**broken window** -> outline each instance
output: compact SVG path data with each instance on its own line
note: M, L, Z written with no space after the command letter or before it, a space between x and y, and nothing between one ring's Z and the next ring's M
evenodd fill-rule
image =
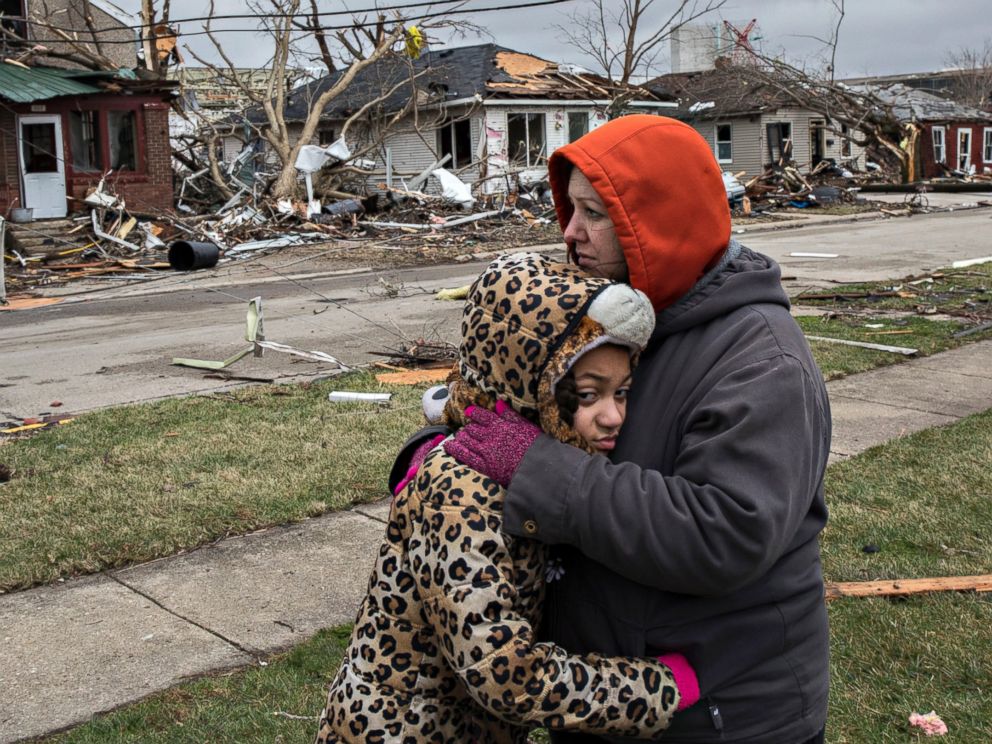
M971 167L971 137L972 133L970 128L963 128L958 130L958 149L957 166L959 170L966 171Z
M728 123L724 124L717 124L715 127L715 144L716 154L718 162L730 162L733 160L732 149L732 125Z
M73 168L78 171L100 171L99 120L99 111L71 111L69 115L70 145Z
M768 144L769 161L773 163L786 162L792 159L792 135L790 122L777 122L767 124L766 128Z
M822 120L812 120L810 123L810 163L813 167L825 158L825 122Z
M931 129L931 135L933 146L933 155L935 163L946 163L945 127L941 126L933 126Z
M848 125L842 123L841 130L842 138L841 136L840 154L842 158L850 158L852 154L852 151L850 135L850 129Z
M983 151L983 159L985 163L992 163L992 128L984 128Z
M26 15L23 0L0 0L0 14L2 14L2 19L0 19L0 27L22 38L26 38L27 33L26 26L24 19Z
M137 136L136 115L134 111L120 110L109 110L107 114L107 126L109 138L110 154L110 169L137 171L137 149L136 144Z
M507 131L509 147L509 159L514 166L531 167L541 164L546 159L545 144L545 115L530 113L507 114Z
M569 142L574 142L589 132L589 117L588 112L571 112L567 113L568 123Z
M457 169L468 165L472 162L471 145L471 127L468 118L456 121L449 121L442 125L437 131L439 159L450 154L452 159L445 167Z

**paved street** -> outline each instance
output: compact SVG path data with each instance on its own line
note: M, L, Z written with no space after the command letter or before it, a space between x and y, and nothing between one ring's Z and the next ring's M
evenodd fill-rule
M49 410L51 401L62 402L59 412L79 412L103 406L220 389L239 383L205 377L202 371L170 365L173 356L220 360L246 347L244 332L247 299L262 296L267 340L325 352L352 366L384 358L369 352L389 350L417 337L456 340L461 303L433 300L435 290L465 284L478 274L485 262L402 270L307 273L307 263L296 263L291 251L210 272L171 274L148 284L89 292L49 307L0 314L0 336L5 344L0 364L0 416L32 417ZM987 237L992 229L992 209L972 209L902 218L831 222L790 229L737 232L735 237L780 261L789 291L833 282L896 278L992 253ZM290 380L326 374L331 367L269 352L263 359L245 358L231 367L231 373ZM792 252L837 253L838 258L795 258ZM392 297L381 279L395 290Z

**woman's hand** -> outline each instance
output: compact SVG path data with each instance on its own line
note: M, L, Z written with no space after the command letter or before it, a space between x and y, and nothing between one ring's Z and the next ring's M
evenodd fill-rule
M506 487L530 446L541 433L541 429L523 417L502 401L497 401L495 413L479 406L471 406L464 411L470 422L443 445L446 453L465 465Z

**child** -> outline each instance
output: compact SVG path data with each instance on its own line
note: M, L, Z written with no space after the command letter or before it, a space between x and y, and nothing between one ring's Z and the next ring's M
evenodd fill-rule
M317 742L523 742L534 727L641 738L654 738L666 728L674 711L692 704L699 695L694 673L683 656L671 653L658 659L608 658L593 654L571 656L552 644L536 642L534 631L541 618L548 550L537 541L514 539L500 533L504 489L493 481L462 465L435 445L392 504L387 531L340 670L331 684ZM458 368L451 376L444 418L449 427L460 427L471 405L503 412L508 405L558 439L594 453L611 450L623 420L632 359L648 340L655 319L648 298L630 287L587 276L574 268L526 252L495 260L473 284L464 310Z

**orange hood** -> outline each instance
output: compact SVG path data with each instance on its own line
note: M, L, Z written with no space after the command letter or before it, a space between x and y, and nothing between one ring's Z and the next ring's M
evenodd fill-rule
M564 230L573 212L567 197L568 180L572 165L579 168L603 200L613 223L628 266L631 285L647 295L658 312L685 294L719 259L730 240L730 213L720 169L708 144L693 128L671 118L648 115L632 115L613 120L554 152L549 161L549 177L560 227Z

